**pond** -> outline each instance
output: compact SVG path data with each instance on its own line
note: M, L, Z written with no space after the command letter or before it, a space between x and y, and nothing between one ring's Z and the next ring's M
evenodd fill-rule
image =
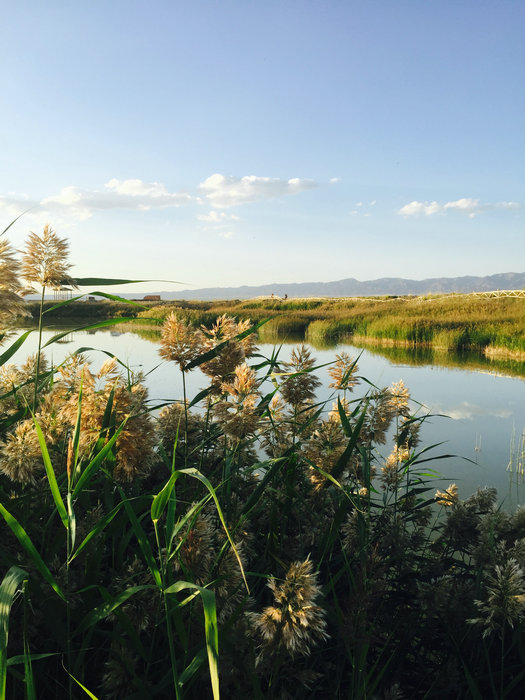
M523 438L525 422L525 369L522 363L492 363L479 357L441 354L442 365L439 355L426 351L403 352L396 348L373 349L356 347L342 342L329 348L311 348L319 366L332 362L336 353L344 350L355 358L359 355L359 375L381 388L401 380L409 387L418 414L430 414L423 424L422 446L439 444L429 455L458 455L429 464L443 475L443 481L435 485L441 488L453 480L458 484L461 497L467 497L479 486L495 486L506 509L525 501L525 487L521 485L524 456ZM175 364L162 361L158 354L158 343L132 332L98 330L94 332L74 331L45 350L48 361L58 364L69 354L80 348L90 348L87 353L96 369L107 357L104 351L115 355L136 372L143 371L153 405L179 399L183 396L181 376ZM186 388L190 398L207 385L207 379L197 370L189 374ZM20 363L37 348L37 333L33 332L10 362ZM329 399L327 366L315 371L323 383L318 393L318 400ZM280 357L287 360L295 343L282 343ZM268 357L275 347L273 343L259 343L260 353ZM365 394L368 385L362 381L354 392L359 395ZM44 333L44 343L58 331L47 329Z

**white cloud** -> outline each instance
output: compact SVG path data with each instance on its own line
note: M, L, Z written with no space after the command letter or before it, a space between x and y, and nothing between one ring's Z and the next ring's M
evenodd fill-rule
M516 210L524 208L520 203L510 201L506 202L482 203L479 199L467 198L462 198L457 200L444 203L438 203L437 201L425 202L413 201L401 208L398 213L404 216L416 216L420 215L431 216L437 214L443 214L449 211L458 211L467 215L471 218L482 212L499 209Z
M330 184L335 184L340 182L341 180L341 178L339 177L331 177L329 181Z
M204 193L209 202L215 207L224 208L250 202L268 199L297 193L317 187L317 183L310 180L295 178L284 180L277 178L261 177L253 175L241 177L227 176L217 173L210 176L198 186Z
M40 223L43 219L55 222L74 219L81 220L89 219L96 211L119 209L146 211L152 209L172 208L187 204L203 204L203 198L184 192L170 192L164 184L157 182L148 182L138 179L120 180L112 177L101 189L86 189L73 185L65 186L57 193L39 200L32 200L25 195L13 193L0 197L0 213L8 222L31 207L31 218ZM216 225L238 220L237 216L214 210L246 202L266 199L300 192L318 186L314 181L296 178L285 180L255 176L235 177L214 174L199 185L199 189L205 193L206 201L214 207L208 214L200 215L199 219Z
M228 214L224 212L218 212L212 209L208 214L200 215L197 218L198 220L206 222L218 224L223 223L227 221L238 221L239 217L233 214Z
M72 186L64 187L58 194L43 199L40 204L51 209L56 208L66 210L77 219L87 219L97 210L119 209L146 210L157 208L177 207L196 199L187 193L170 193L164 185L156 182L150 183L137 179L123 180L112 179L104 185L105 190L87 190Z
M357 202L355 204L356 207L361 207L363 206L363 202L361 201Z
M228 239L234 236L234 232L232 231L228 231L226 232L222 232L218 234L220 236L226 239Z
M482 416L489 416L497 418L505 419L511 416L512 412L510 410L502 408L492 410L486 407L471 403L467 401L464 401L459 404L448 409L445 409L440 412L455 420L471 420L475 417Z

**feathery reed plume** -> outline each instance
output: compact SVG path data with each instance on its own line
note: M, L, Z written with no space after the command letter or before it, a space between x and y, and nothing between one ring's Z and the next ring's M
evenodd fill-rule
M401 468L402 464L408 460L410 456L409 450L403 447L399 447L395 445L393 450L386 460L384 465L381 469L380 479L386 487L393 490L397 489L403 477Z
M41 292L39 318L38 341L37 360L35 374L33 400L33 411L36 411L37 399L39 387L40 363L42 332L43 306L46 287L57 290L66 284L76 288L74 280L69 276L68 271L72 266L67 261L69 245L66 239L60 239L51 228L49 224L45 224L42 237L31 231L26 242L26 249L23 257L21 275L28 283L38 283L41 287ZM25 290L25 294L35 292L33 288Z
M511 558L502 565L496 565L493 574L487 576L486 583L487 601L474 600L476 605L483 617L468 620L472 624L484 627L483 638L496 631L502 637L506 625L513 627L515 622L521 619L525 612L525 585L524 572L515 559Z
M444 492L439 490L437 490L434 498L438 504L446 507L450 507L458 503L459 498L458 493L458 488L456 484L450 484Z
M96 375L92 374L87 365L82 368L82 412L81 412L79 449L81 457L86 458L100 436L107 404L112 393L114 422L117 427L127 418L127 423L116 440L116 460L112 475L120 482L129 482L146 474L151 466L155 437L152 420L146 410L147 390L140 384L133 384L130 389L117 371L115 358L106 361ZM68 396L60 411L60 419L72 429L76 424L78 407L78 389ZM58 382L53 391L63 394L65 389Z
M282 583L278 584L274 578L270 579L268 585L274 595L274 605L266 607L263 612L250 614L250 619L262 642L261 654L274 653L276 649L288 652L292 657L298 655L308 655L313 644L327 638L326 628L325 611L315 603L320 593L312 563L309 557L304 561L292 563Z
M243 363L234 369L234 379L232 383L224 382L222 387L225 397L213 405L213 413L226 434L235 439L239 440L256 431L260 421L260 416L256 413L256 409L259 396L257 389L257 378L255 372L249 368L247 364Z
M392 407L398 415L407 417L409 410L410 392L402 380L393 383L390 388L391 397L390 401Z
M252 325L249 319L238 322L233 318L225 314L218 318L211 330L202 327L204 338L203 349L208 352L225 341L230 341L218 353L215 357L201 366L202 371L212 379L212 385L219 394L221 384L230 380L232 374L237 366L241 364L257 350L255 343L255 337L253 333L240 340L235 340L235 337L248 330Z
M31 231L26 242L26 249L23 256L21 276L30 283L36 283L44 288L59 289L64 285L77 286L68 273L72 265L67 262L69 251L69 245L66 239L59 238L49 224L45 224L41 237Z
M201 354L203 350L203 335L201 331L189 325L186 321L178 319L176 313L172 312L166 319L162 328L160 348L159 352L160 356L167 360L176 362L179 366L181 371L185 371L187 365Z
M336 361L334 365L328 369L328 373L333 380L328 386L340 391L350 391L357 385L359 380L355 376L358 370L358 364L344 351L336 355Z
M0 238L0 322L4 323L19 315L29 315L29 312L25 309L23 301L20 295L22 292L22 287L19 279L20 269L20 263L15 257L15 251L10 244L5 238Z
M315 364L316 360L311 357L310 350L303 344L293 350L289 362L283 363L284 372L288 373L293 376L286 377L281 387L281 392L284 400L295 408L312 400L315 396L315 389L321 384L316 375L312 374L311 370Z
M26 420L17 424L14 432L8 435L5 443L0 447L0 472L6 475L13 481L28 484L34 484L44 471L44 466L39 441L33 420Z
M395 409L392 403L392 396L389 388L384 388L372 394L368 408L366 417L361 434L365 441L375 442L379 444L385 444L386 438L386 433L395 415Z
M308 461L326 473L331 473L334 467L344 451L347 442L339 420L339 415L335 416L329 415L328 419L319 422L309 439L304 450L304 455ZM309 467L309 479L316 489L321 488L326 482L326 477L313 466Z

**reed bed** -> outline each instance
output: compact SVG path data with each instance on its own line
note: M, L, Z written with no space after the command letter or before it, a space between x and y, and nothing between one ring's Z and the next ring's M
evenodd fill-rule
M0 555L0 684L5 698L233 698L517 698L525 676L525 512L505 513L498 507L496 491L486 488L463 500L454 483L436 490L437 466L451 468L450 455L420 443L420 429L426 418L403 383L376 388L359 375L357 360L341 352L329 370L332 398L326 404L317 402L317 364L309 349L299 344L285 362L276 351L264 357L257 347L257 334L265 325L223 313L210 325L199 324L178 312L168 314L161 327L160 357L184 377L198 366L208 381L200 393L163 406L152 406L141 378L113 357L95 374L84 356L75 353L58 367L47 367L44 349L20 367L8 364L11 355L23 342L25 334L0 355L0 505L3 545Z
M524 298L477 298L467 294L430 297L280 300L267 299L231 302L227 307L224 302L188 302L182 307L178 301L138 314L145 317L165 318L173 309L192 322L209 324L214 317L226 312L239 319L250 318L257 320L266 317L272 318L272 326L278 334L305 332L304 337L318 342L337 339L347 336L358 336L371 342L389 340L402 345L428 345L448 350L472 350L483 351L488 347L493 355L496 348L525 353Z

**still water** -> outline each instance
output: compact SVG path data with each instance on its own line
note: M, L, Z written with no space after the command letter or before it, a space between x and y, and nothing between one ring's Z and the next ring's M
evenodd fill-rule
M525 485L521 485L520 466L524 462L522 439L525 422L525 368L517 363L500 363L496 365L480 358L444 355L440 357L428 353L400 351L396 349L376 350L357 348L345 342L330 348L312 348L312 353L320 366L333 361L337 352L344 350L355 358L359 355L359 374L380 388L402 379L410 391L418 414L430 414L422 429L422 447L440 443L428 456L449 454L457 456L433 462L429 466L443 474L443 481L435 485L442 488L452 481L458 484L461 497L467 497L479 486L496 486L505 508L525 502ZM151 401L155 404L182 397L182 381L176 365L160 360L157 343L131 332L103 331L92 332L75 331L45 350L48 361L57 364L69 354L80 348L90 348L86 352L96 370L108 356L103 351L116 355L135 372L143 372ZM187 380L187 393L190 398L207 385L207 379L196 369ZM20 363L37 348L37 335L34 331L10 362ZM316 372L323 384L318 393L318 400L330 398L326 388L330 381L325 366ZM281 359L288 359L294 343L282 343L280 354ZM259 343L260 353L269 357L275 344ZM368 385L363 382L354 390L357 395L365 394ZM44 343L58 331L45 330Z

